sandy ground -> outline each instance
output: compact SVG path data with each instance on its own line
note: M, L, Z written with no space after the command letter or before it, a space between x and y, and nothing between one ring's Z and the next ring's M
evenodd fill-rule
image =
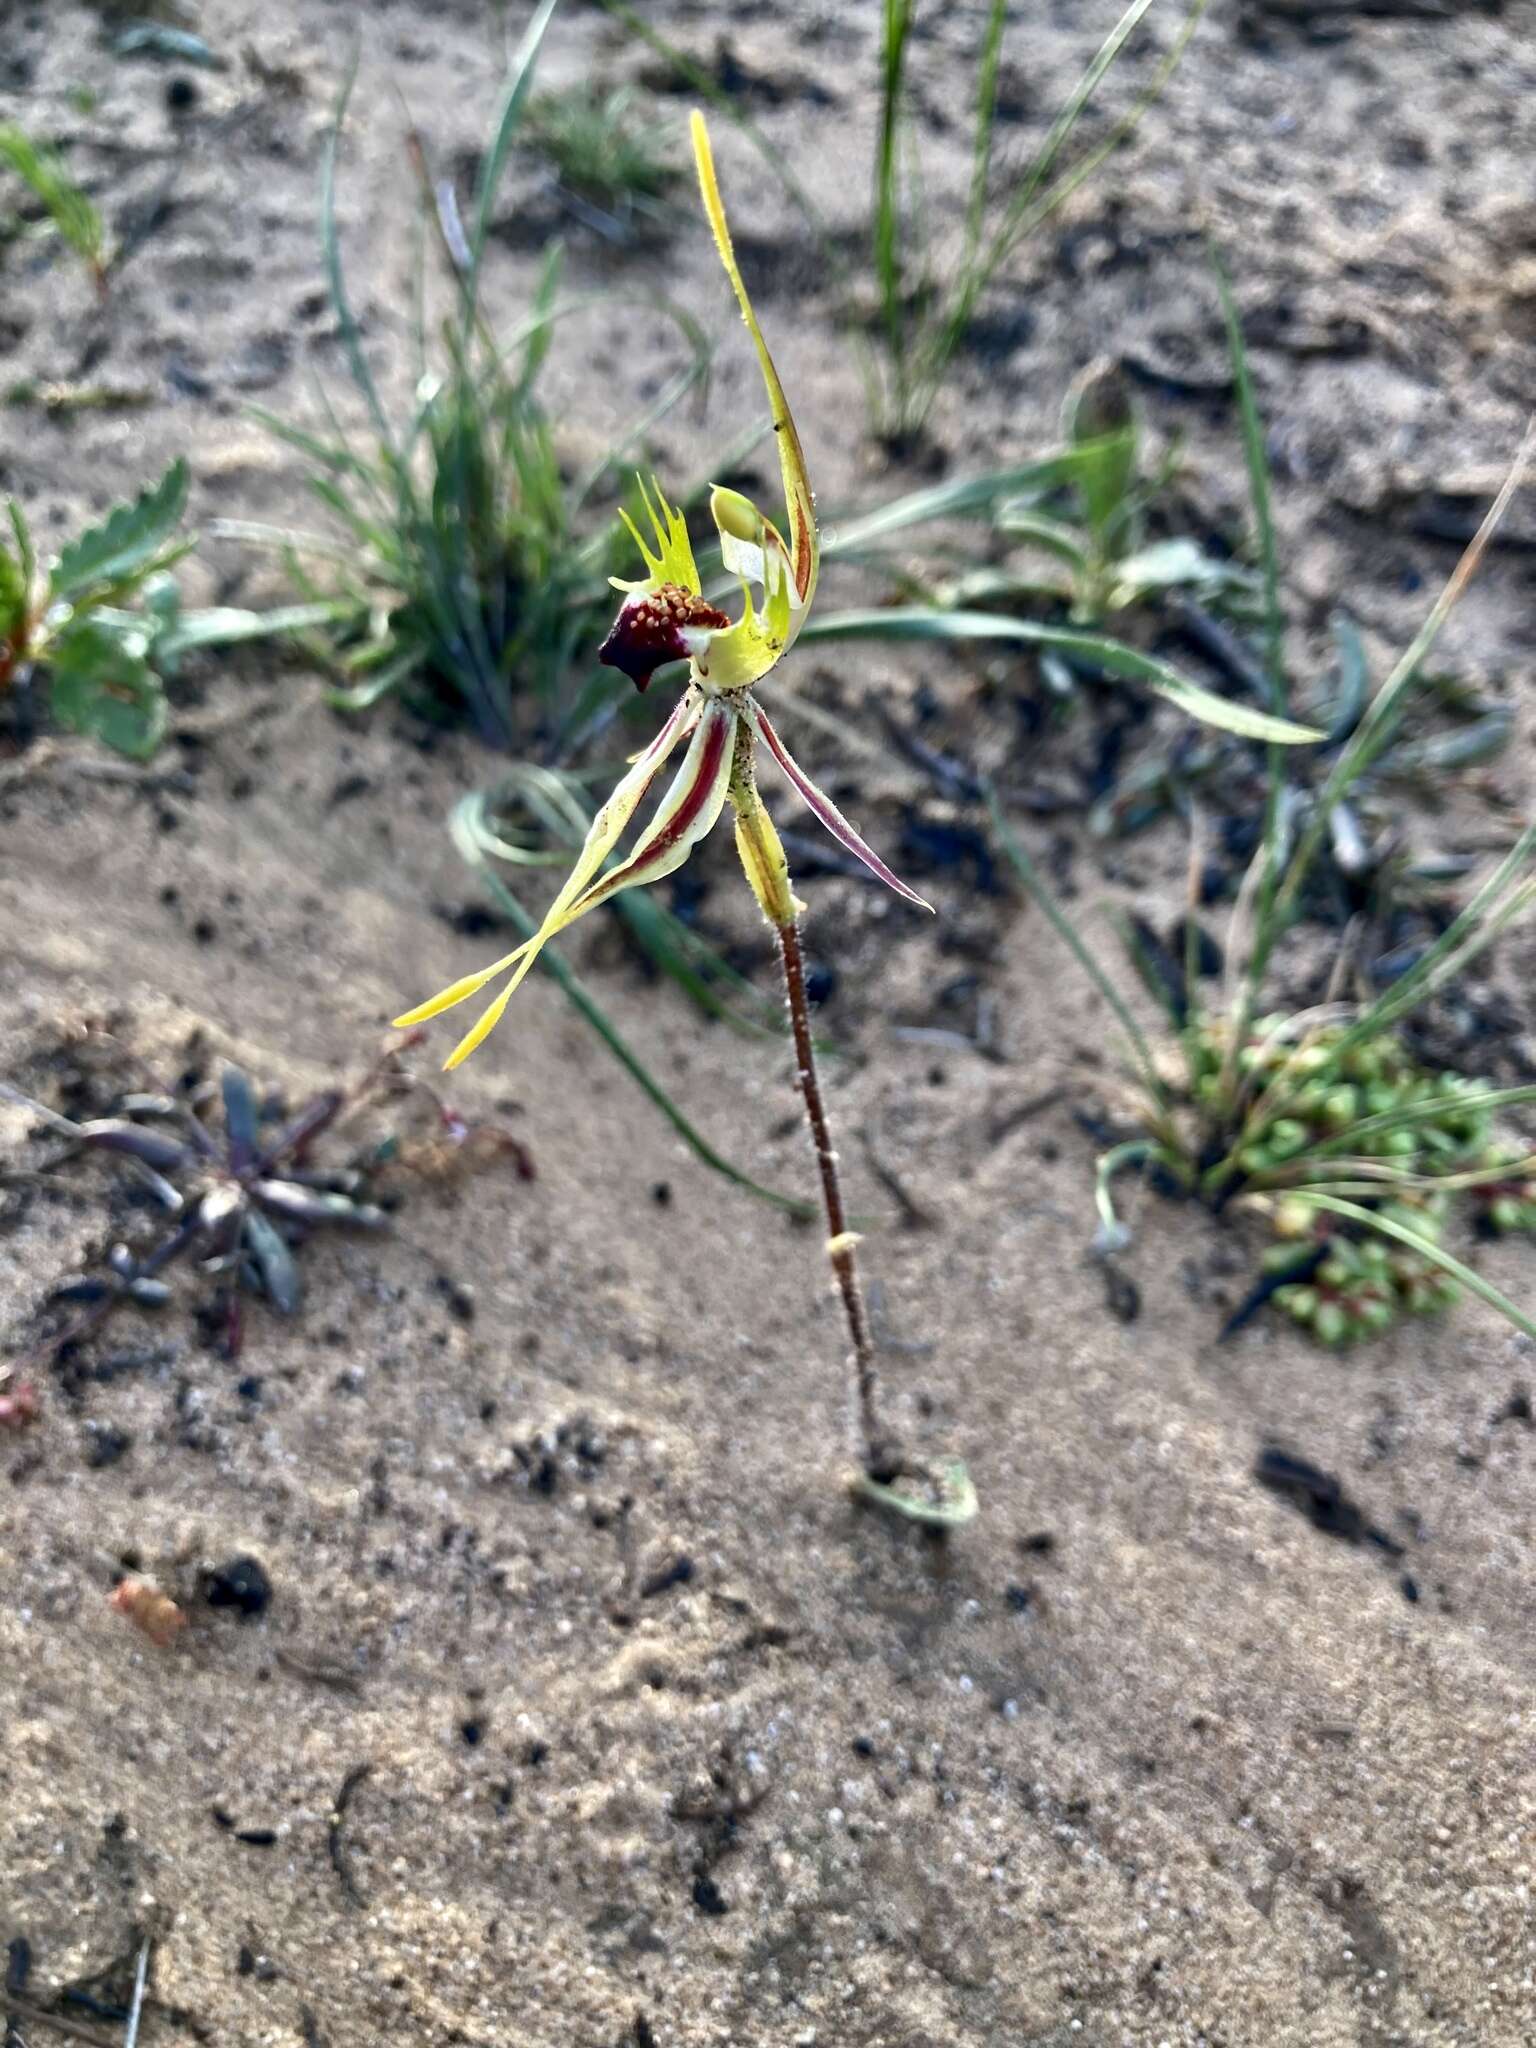
M1135 1320L1114 1314L1089 1242L1091 1143L1075 1120L1112 1090L1106 1019L1031 911L947 871L933 927L843 877L810 882L812 955L835 972L833 1101L860 1211L890 1214L867 1141L929 1219L870 1236L892 1411L922 1449L968 1459L984 1513L946 1549L848 1506L839 1331L809 1233L707 1177L541 979L454 1090L467 1113L506 1119L538 1169L408 1195L391 1235L316 1244L299 1321L253 1312L238 1366L209 1349L185 1308L119 1321L46 1394L38 1428L0 1444L0 1935L30 1944L32 1997L94 1980L155 1937L145 2044L722 2044L1515 2048L1535 2037L1532 1544L1529 1348L1478 1307L1339 1362L1270 1322L1216 1345L1252 1254L1238 1235L1153 1202L1137 1213ZM1424 527L1426 490L1479 492L1509 454L1532 396L1536 12L1519 3L1438 18L1218 5L1141 143L1016 264L935 423L955 467L1038 449L1072 370L1109 345L1138 360L1152 424L1190 436L1192 500L1217 527L1243 489L1201 228L1229 245L1270 422L1303 669L1342 591L1384 655L1455 559ZM6 379L86 376L144 391L144 404L63 418L10 409L0 472L49 531L189 451L198 516L295 516L300 481L243 408L304 416L340 361L316 263L317 170L331 94L362 28L341 210L371 347L392 390L404 388L411 189L395 83L442 161L478 143L499 77L498 43L475 8L208 3L200 26L236 62L173 116L163 69L113 60L93 10L0 8L0 109L66 137L119 226L156 221L103 313L66 265L9 255ZM106 781L66 753L0 788L0 1071L56 1104L109 1087L77 1036L95 1018L166 1078L234 1056L289 1102L372 1059L392 1011L483 957L451 921L475 896L440 821L486 757L391 715L344 725L303 671L251 662L205 672L154 770ZM788 67L789 99L755 107L842 224L855 224L868 162L875 7L660 8L670 33L708 59L723 35L751 77ZM906 481L864 440L857 373L810 259L742 144L722 133L719 157L827 506L873 502ZM569 949L618 1020L717 1142L777 1187L808 1184L783 1054L703 1026L595 927ZM10 1350L22 1347L47 1288L119 1229L95 1167L34 1176L51 1145L7 1115L0 1290ZM1011 787L1035 772L965 666L805 654L794 679L879 738L872 700L928 683ZM668 335L641 315L620 334L582 329L551 383L572 446L599 439L662 371ZM670 421L656 452L686 475L759 398L701 234L668 245L668 287L728 337L705 411ZM1529 556L1501 552L1447 642L1464 670L1513 696L1529 685ZM1065 3L1019 29L1009 92L1021 139L1038 132L1110 17ZM1255 1453L1275 1440L1333 1470L1403 1555L1333 1541L1252 1481ZM981 10L952 8L922 42L920 75L941 203L963 189L963 51ZM1073 871L1084 908L1113 886L1171 903L1177 837L1096 853L1068 816L1024 831ZM800 731L883 846L915 804L948 815L916 774ZM534 173L515 170L492 294L511 307L554 215ZM153 1573L194 1615L177 1649L153 1651L106 1604L125 1567ZM550 38L548 78L635 71L601 13L574 7ZM252 1621L206 1606L199 1572L242 1553L264 1562L274 1598ZM710 928L761 953L721 841L705 855ZM260 559L210 544L193 574L237 601L276 589ZM968 1030L981 994L1001 1018L998 1057L902 1036L899 1025ZM1530 787L1520 752L1477 785L1485 834ZM633 265L571 232L573 278L622 281ZM1483 1253L1490 1278L1528 1295L1527 1251ZM1528 989L1529 945L1503 963L1505 992ZM1063 774L1092 736L1050 742Z

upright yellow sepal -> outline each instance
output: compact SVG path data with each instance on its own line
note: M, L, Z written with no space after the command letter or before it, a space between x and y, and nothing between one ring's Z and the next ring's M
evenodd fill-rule
M718 186L707 129L702 113L695 109L691 118L691 133L704 206L719 253L758 356L771 407L790 526L789 549L800 613L809 607L818 573L819 550L813 497L803 450L784 391L739 269Z

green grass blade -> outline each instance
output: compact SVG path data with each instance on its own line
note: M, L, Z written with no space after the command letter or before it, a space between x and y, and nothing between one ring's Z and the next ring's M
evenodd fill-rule
M229 518L210 520L202 530L207 538L244 541L263 547L302 551L307 554L341 563L355 562L355 552L339 540L305 529L277 525L267 522Z
M1244 738L1287 744L1312 744L1323 738L1320 731L1241 706L1200 687L1164 662L1109 638L997 614L920 608L891 608L813 616L801 633L802 642L848 638L962 642L995 640L1038 646L1081 657L1110 673L1143 683L1193 717Z
M355 46L337 98L322 157L321 240L323 266L329 294L352 378L364 399L382 444L392 451L394 446L391 428L363 349L360 329L347 292L336 218L336 175L341 136L357 73L360 50Z
M1359 1120L1339 1135L1313 1145L1301 1158L1301 1165L1314 1158L1330 1158L1358 1147L1362 1140L1424 1123L1435 1123L1443 1117L1494 1113L1501 1109L1536 1103L1536 1086L1525 1086L1441 1096Z
M1391 733L1401 700L1415 681L1445 622L1474 575L1514 495L1523 484L1536 440L1536 419L1531 420L1505 482L1414 639L1372 699L1316 800L1311 818L1286 869L1275 911L1280 926L1293 910L1336 808L1378 755Z
M962 275L974 265L982 242L995 132L997 92L1008 9L1007 0L992 0L977 64L976 106L974 119L971 180L966 213L965 252L962 264Z
M99 286L106 274L106 234L98 211L69 174L56 152L34 142L17 124L0 122L0 161L25 183L45 210L64 243L90 268Z
M1498 868L1414 966L1363 1011L1353 1024L1328 1046L1327 1074L1333 1074L1346 1055L1393 1027L1489 945L1501 930L1536 899L1536 881L1528 878L1511 887L1536 856L1536 824L1525 831ZM1304 1077L1288 1066L1261 1098L1264 1117L1281 1115L1307 1079L1318 1079L1316 1071Z
M460 805L458 833L485 855L518 865L566 865L591 828L593 807L570 774L522 760L512 765L493 790L466 797ZM654 968L675 982L705 1015L749 1035L778 1039L788 1027L780 1004L764 997L699 935L648 890L619 893L610 906ZM490 822L510 799L518 802L535 828L520 840L510 840ZM594 770L594 780L611 780L606 770ZM727 996L744 1006L738 1010Z
M926 372L925 404L931 401L971 321L980 297L1019 242L1049 218L1135 131L1176 70L1209 1L1193 0L1172 48L1133 107L1083 159L1045 192L1040 192L1090 100L1150 4L1150 0L1133 0L1097 53L1055 120L1039 153L1015 189L990 243L967 264L956 286L948 315L935 331Z
M875 167L872 259L884 328L889 373L893 384L890 422L899 428L905 425L908 340L904 300L903 229L900 186L900 147L904 94L904 70L912 17L911 0L883 0L880 60L881 103Z
M825 277L844 281L848 266L838 258L821 211L780 151L730 92L724 89L710 71L654 28L648 19L624 0L597 0L606 13L624 24L634 39L651 49L723 120L735 128L759 156L802 219L816 246ZM871 415L877 414L880 404L879 380L870 349L862 344L856 354ZM847 324L857 332L857 311L844 283L843 311Z
M389 642L381 644L381 658L378 664L367 669L358 681L329 688L325 700L335 709L350 713L366 710L396 689L412 681L420 670L423 658L421 649L415 646L394 653Z
M813 199L758 124L742 111L738 101L721 86L709 70L661 34L626 0L597 0L604 11L625 25L636 40L645 44L725 120L735 127L759 154L811 232L832 276L838 274L831 264L831 249L825 221Z
M1284 715L1290 698L1283 663L1283 620L1279 592L1279 569L1267 451L1240 320L1230 284L1216 249L1209 251L1222 309L1237 398L1252 509L1263 582L1265 625L1265 673L1272 713ZM1265 856L1255 915L1254 936L1245 967L1238 1014L1233 1022L1232 1044L1243 1041L1278 934L1277 907L1281 882L1287 781L1286 762L1278 747L1270 746L1267 765L1263 844Z
M213 607L186 612L154 640L155 658L175 658L193 650L231 645L299 633L352 616L356 607L343 599L277 608L265 612L233 607Z
M692 351L688 362L674 375L645 409L593 463L571 491L571 510L578 511L593 493L602 477L628 458L696 385L707 377L713 354L713 341L705 328L686 309L670 300L658 297L641 301L651 309L664 312L674 323Z
M1513 886L1536 857L1536 824L1524 831L1500 866L1414 965L1370 1004L1337 1045L1349 1051L1381 1034L1422 1002L1454 972L1462 971L1532 899L1536 882L1528 878Z
M1173 46L1127 114L1031 208L1023 198L1017 196L987 259L981 281L984 286L1024 236L1045 221L1114 153L1128 141L1144 117L1157 102L1177 68L1208 6L1208 0L1192 0ZM1141 15L1133 6L1116 26L1083 79L1087 89L1078 105L1069 102L1070 121L1061 141L1065 139ZM1045 167L1048 173L1059 153L1059 144Z
M491 142L483 160L476 196L470 247L471 262L466 294L471 319L478 292L478 281L493 208L504 167L532 86L539 48L559 0L541 0L513 55L494 124Z
M704 1015L746 1036L777 1040L787 1028L780 1005L766 1000L697 933L647 891L623 892L613 899L612 909L627 925L637 945L658 970L672 980ZM755 1016L735 1003L755 1006L762 1014Z
M1280 605L1278 552L1273 518L1270 475L1263 424L1259 414L1242 327L1227 273L1218 252L1212 247L1210 255L1219 294L1233 372L1264 592L1266 673L1270 691L1270 709L1283 717L1288 707L1289 695L1283 664L1283 618Z
M825 523L821 536L825 557L861 551L910 527L952 518L991 516L999 503L1009 497L1042 494L1070 482L1077 472L1078 452L1067 450L1033 462L948 482L906 494L868 512Z
M1153 0L1132 0L1097 51L1058 114L1041 147L1012 197L1002 232L1006 234L1008 221L1020 214L1051 173L1080 118L1129 37L1148 10Z

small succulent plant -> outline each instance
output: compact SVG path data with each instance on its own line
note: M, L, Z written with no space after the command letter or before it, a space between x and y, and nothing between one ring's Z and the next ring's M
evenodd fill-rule
M1215 948L1196 921L1203 876L1193 848L1182 944L1146 944L1145 920L1129 918L1121 930L1134 968L1175 1035L1164 1057L1011 830L994 789L986 792L1000 843L1023 883L1094 985L1122 1033L1137 1075L1130 1101L1137 1131L1100 1154L1096 1169L1097 1253L1111 1258L1131 1241L1113 1205L1114 1176L1134 1165L1219 1214L1237 1200L1270 1216L1284 1238L1262 1283L1228 1322L1230 1334L1271 1298L1328 1345L1339 1345L1471 1292L1536 1341L1536 1320L1440 1241L1457 1209L1492 1233L1529 1227L1536 1214L1536 1151L1512 1154L1491 1130L1495 1115L1536 1103L1536 1084L1498 1088L1420 1063L1403 1034L1415 1010L1454 984L1536 900L1536 822L1531 822L1438 919L1433 936L1383 976L1362 974L1359 919L1334 961L1325 1000L1292 1014L1265 1012L1279 945L1301 920L1324 853L1358 834L1350 804L1397 739L1444 622L1470 583L1536 452L1536 427L1530 429L1495 500L1414 637L1379 688L1350 707L1345 740L1331 766L1304 790L1292 776L1289 749L1269 748L1264 809L1223 948ZM1291 705L1266 446L1231 290L1219 270L1263 574L1265 623L1262 681L1275 714ZM1214 973L1224 983L1213 1007L1202 984Z
M1236 1076L1251 1102L1274 1101L1274 1115L1253 1117L1231 1156L1237 1171L1229 1191L1262 1202L1278 1240L1263 1257L1267 1298L1328 1347L1340 1347L1387 1330L1401 1315L1433 1313L1459 1301L1462 1285L1434 1256L1407 1240L1438 1248L1458 1208L1488 1235L1536 1229L1536 1161L1492 1137L1487 1088L1466 1076L1424 1069L1394 1033L1346 1046L1344 1024L1318 1031L1299 1049L1284 1015L1255 1018L1235 1058L1226 1026L1205 1020L1188 1037L1195 1116L1219 1114ZM1354 1226L1307 1196L1308 1183L1333 1186L1344 1178L1374 1189L1371 1229Z
M1480 1233L1492 1236L1536 1232L1536 1175L1531 1162L1517 1147L1501 1143L1488 1146L1483 1156L1484 1171L1494 1177L1482 1179L1467 1192Z
M1322 1240L1315 1253L1285 1242L1273 1246L1263 1260L1266 1274L1283 1276L1301 1269L1310 1277L1285 1281L1273 1291L1272 1301L1323 1344L1335 1348L1385 1331L1403 1314L1424 1314L1455 1305L1461 1296L1460 1286L1419 1253L1373 1236L1351 1239L1298 1196L1293 1208L1308 1219L1307 1229ZM1446 1197L1430 1195L1416 1202L1402 1201L1384 1205L1379 1214L1438 1244L1448 1208Z
M1229 1098L1229 1071L1234 1064L1250 1098L1261 1102L1270 1092L1282 1113L1250 1125L1235 1156L1238 1167L1253 1185L1285 1184L1294 1178L1294 1164L1321 1150L1397 1162L1420 1171L1447 1171L1474 1164L1487 1142L1490 1120L1479 1100L1487 1091L1466 1076L1422 1069L1394 1034L1342 1049L1346 1028L1341 1024L1318 1031L1298 1048L1287 1017L1277 1013L1255 1018L1233 1062L1229 1034L1223 1024L1206 1020L1192 1035L1193 1098L1201 1110L1216 1110ZM1405 1124L1392 1121L1397 1112L1430 1108L1432 1113Z

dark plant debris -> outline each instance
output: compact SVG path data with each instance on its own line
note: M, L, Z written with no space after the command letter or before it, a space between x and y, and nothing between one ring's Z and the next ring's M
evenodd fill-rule
M1314 1464L1273 1444L1262 1449L1253 1471L1257 1481L1305 1515L1313 1527L1352 1545L1372 1545L1394 1558L1404 1555L1404 1546L1370 1521L1362 1509L1347 1496L1339 1480Z
M67 1279L51 1290L50 1304L79 1308L12 1365L0 1386L0 1426L18 1428L36 1416L36 1396L26 1369L67 1359L121 1307L157 1310L172 1298L163 1274L176 1262L193 1259L216 1280L216 1294L200 1317L227 1358L237 1358L243 1346L242 1293L254 1296L282 1316L296 1314L304 1297L298 1255L312 1234L322 1229L383 1230L401 1180L445 1188L505 1161L525 1180L534 1172L526 1147L499 1125L471 1125L404 1063L414 1038L386 1051L357 1085L324 1089L291 1115L236 1065L226 1065L218 1082L218 1116L208 1117L209 1088L199 1058L171 1088L157 1082L111 1091L111 1113L75 1120L0 1082L0 1096L34 1111L68 1145L43 1168L50 1173L86 1151L122 1160L139 1184L134 1192L170 1216L166 1232L146 1245L117 1242L101 1268ZM433 1127L427 1134L393 1132L332 1166L316 1160L316 1146L369 1104L415 1096L431 1104ZM89 1449L90 1463L110 1463L129 1447L98 1438Z

